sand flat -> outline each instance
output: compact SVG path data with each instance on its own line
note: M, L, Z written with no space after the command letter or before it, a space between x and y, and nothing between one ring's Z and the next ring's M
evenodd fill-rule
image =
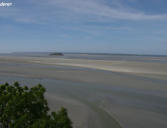
M67 107L74 123L75 128L93 128L91 127L108 128L114 124L118 128L117 122L124 128L156 128L159 126L162 128L166 128L167 124L167 101L166 103L167 95L167 65L164 63L142 62L120 61L98 60L76 59L53 58L41 57L0 57L0 81L4 82L9 81L19 81L22 83L33 85L41 82L47 88L48 92L47 97L52 108L56 109L61 106Z
M12 61L26 63L28 62L31 63L43 64L54 65L72 66L77 67L90 68L94 69L110 71L119 72L135 73L152 74L163 75L167 75L167 68L166 64L160 63L155 63L137 62L119 61L100 60L96 60L78 59L72 59L56 58L38 57L0 57L1 61Z
M77 59L71 59L53 58L41 58L37 60L33 60L32 63L46 64L55 65L73 66L81 67L86 68L90 68L94 69L110 71L119 72L135 73L152 74L163 75L167 75L167 69L166 64L149 63L143 62L133 62L121 61L117 61L99 60L95 60Z

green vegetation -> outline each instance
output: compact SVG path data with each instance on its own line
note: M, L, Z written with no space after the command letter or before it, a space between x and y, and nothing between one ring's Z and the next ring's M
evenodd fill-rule
M1 85L0 86L0 128L72 128L72 124L68 116L67 111L65 108L61 108L59 111L55 112L51 112L51 114L50 114L48 105L47 101L44 96L45 91L46 91L44 87L40 84L34 87L30 88L26 87L28 86L21 87L17 81L13 85L9 85L8 83Z

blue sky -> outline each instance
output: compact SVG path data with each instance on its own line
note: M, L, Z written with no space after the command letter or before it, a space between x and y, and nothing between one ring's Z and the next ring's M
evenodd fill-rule
M150 54L167 54L167 0L0 0L0 2L13 2L13 7L0 7L0 53L5 52L34 51L45 51L80 52L91 52L114 53L127 53Z

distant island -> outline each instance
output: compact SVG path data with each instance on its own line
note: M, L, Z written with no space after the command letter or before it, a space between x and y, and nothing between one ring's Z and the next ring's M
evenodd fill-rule
M53 56L64 56L64 54L63 53L55 52L53 53L48 54L51 56L55 55Z

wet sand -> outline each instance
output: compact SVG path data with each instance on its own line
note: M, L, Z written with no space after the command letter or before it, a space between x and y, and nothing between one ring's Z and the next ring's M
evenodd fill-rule
M117 61L103 60L72 59L71 59L39 57L1 57L0 59L0 81L4 82L8 81L12 82L17 80L24 84L36 84L40 82L46 87L48 91L46 95L50 105L53 110L57 109L61 106L67 107L71 118L72 118L75 128L109 128L113 126L115 128L120 127L119 124L124 128L167 128L167 63L140 62L115 60Z

